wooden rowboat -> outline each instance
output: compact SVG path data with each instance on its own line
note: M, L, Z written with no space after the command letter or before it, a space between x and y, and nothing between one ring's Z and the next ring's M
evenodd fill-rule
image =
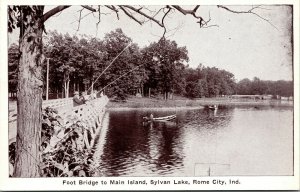
M147 121L167 121L172 120L176 118L176 114L173 115L161 117L159 117L153 118L155 117L151 118L147 117L143 117L144 120Z
M172 120L176 118L176 115L175 114L173 115L161 117L153 118L154 121L167 121Z
M208 108L214 110L218 109L218 106L216 105L211 105L209 106L208 107Z

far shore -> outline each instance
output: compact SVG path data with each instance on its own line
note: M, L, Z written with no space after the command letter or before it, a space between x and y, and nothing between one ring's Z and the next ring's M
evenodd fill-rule
M196 109L201 108L208 105L217 105L240 106L253 106L253 107L257 106L286 107L293 107L293 101L269 100L242 99L218 98L211 98L189 99L182 98L178 99L173 99L165 100L161 99L145 98L131 97L123 102L110 100L106 107L106 108L115 110L116 109L123 110L135 108L136 109L141 109L145 108L149 109L161 109L159 110L168 109L179 109L177 108L186 109Z
M189 109L187 110L200 109L205 107L203 106L195 106L191 107L187 106L175 107L129 107L131 106L125 107L109 107L111 106L107 107L107 110L112 111L119 111L117 110L123 111L135 109L139 110L143 110L147 109L147 110L149 109L154 111L158 110L161 111L167 110L165 111L174 110L185 110Z

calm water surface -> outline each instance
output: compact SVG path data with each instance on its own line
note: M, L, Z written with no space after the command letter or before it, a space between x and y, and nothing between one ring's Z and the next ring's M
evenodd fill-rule
M99 163L102 176L210 176L233 175L237 176L244 175L293 175L293 108L249 107L230 107L220 106L216 112L207 109L189 110L144 110L108 111L105 115L101 134L95 155ZM169 115L176 113L178 117L176 121L168 122L157 122L143 126L142 117L150 114L154 113L154 117Z

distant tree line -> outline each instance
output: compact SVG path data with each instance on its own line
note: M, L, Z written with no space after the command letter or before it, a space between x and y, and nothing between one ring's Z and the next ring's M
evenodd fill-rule
M191 98L213 97L236 94L245 95L261 95L265 94L270 95L293 96L293 81L265 81L261 80L256 77L252 80L246 79L236 82L234 75L230 72L214 67L206 67L200 63L196 69L190 68L187 64L189 60L188 53L186 47L179 47L175 41L167 40L163 38L143 48L132 42L132 39L125 35L121 29L117 29L106 34L103 40L87 36L78 37L51 31L44 38L44 54L49 60L49 88L50 98L59 98L72 96L73 91L85 91L93 89L100 90L104 88L106 94L113 97L114 96L120 99L124 99L129 95L139 95L148 97L157 95L161 95L166 99L171 98L173 94L177 94ZM13 44L9 47L8 54L8 75L9 91L15 97L17 90L19 49L17 44ZM44 80L44 91L46 88L46 64L47 60L46 58L43 66Z
M236 93L242 95L266 95L281 96L288 97L293 96L293 82L291 81L277 80L279 81L272 81L260 80L259 78L255 77L254 76L253 80L250 80L246 78L238 82L236 88Z
M185 80L186 84L185 89L185 96L193 98L198 97L202 98L203 97L216 97L222 95L231 95L235 93L235 85L236 87L234 76L233 74L227 71L219 69L215 67L209 68L211 67L204 67L201 63L196 69L188 68L185 71Z

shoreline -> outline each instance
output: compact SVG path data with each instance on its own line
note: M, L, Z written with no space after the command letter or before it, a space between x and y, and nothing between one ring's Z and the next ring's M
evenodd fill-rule
M204 108L204 106L200 106L196 107L196 106L191 107L185 106L187 107L181 106L183 107L142 107L136 108L132 107L128 106L130 107L107 107L106 110L109 111L116 111L121 110L119 111L134 110L155 110L153 111L158 110L162 111L166 110L164 111L173 110L189 110L200 109Z
M293 107L294 105L293 101L269 100L258 100L240 99L218 98L206 98L193 100L189 99L184 99L164 100L160 99L142 98L136 98L132 97L125 102L116 102L110 100L106 106L107 110L114 110L119 109L119 110L142 109L153 109L153 110L157 109L161 110L176 109L197 109L202 108L208 105L215 105L236 106L251 106L256 107L254 106L287 107Z

